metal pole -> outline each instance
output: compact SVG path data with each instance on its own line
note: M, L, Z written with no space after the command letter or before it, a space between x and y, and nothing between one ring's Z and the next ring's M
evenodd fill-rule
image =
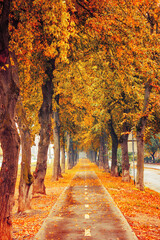
M135 165L134 152L134 143L133 130L132 132L132 145L133 159L133 172L134 184L135 186Z

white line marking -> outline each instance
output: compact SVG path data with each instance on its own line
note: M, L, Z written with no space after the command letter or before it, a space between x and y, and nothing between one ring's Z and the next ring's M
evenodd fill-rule
M85 207L88 208L90 206L87 204L85 204Z
M89 189L85 188L85 192L86 191Z
M89 186L85 185L85 189L86 188Z
M85 192L85 196L86 195L89 193Z
M85 219L89 219L90 218L89 214L85 214Z
M85 236L91 236L91 234L90 229L85 229Z

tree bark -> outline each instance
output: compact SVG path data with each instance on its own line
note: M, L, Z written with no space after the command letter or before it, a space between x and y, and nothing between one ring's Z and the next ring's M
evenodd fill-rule
M96 162L97 158L97 151L93 151L93 162L97 163Z
M74 165L76 165L78 160L78 153L77 146L74 151Z
M96 162L96 159L97 155L96 151L92 150L91 149L89 153L90 159L92 162Z
M40 135L40 139L38 147L38 152L36 168L34 172L33 194L37 193L46 194L45 189L44 181L46 173L47 165L47 160L48 148L50 143L51 127L52 106L52 104L53 86L52 81L52 75L51 75L49 80L45 82L42 86L43 102L39 112L39 121L41 126Z
M129 182L130 180L129 168L130 168L129 160L128 151L128 136L130 135L126 134L123 134L120 139L121 146L122 152L122 181L125 182ZM123 131L125 130L124 128Z
M73 141L71 137L70 139L70 169L72 169L75 163L75 150L73 148Z
M108 146L107 141L105 141L104 148L104 168L106 172L109 172L109 168L108 155Z
M138 132L137 133L137 171L136 182L136 186L138 189L143 191L144 189L144 139L143 141L144 137L144 135L140 132L142 131Z
M74 164L73 151L73 145L72 140L69 133L67 133L67 169L71 169L72 168Z
M64 173L65 173L65 140L63 135L63 140L61 141L63 141L61 145L61 172Z
M99 157L99 167L100 169L104 169L104 140L103 136L100 136L100 142Z
M141 117L137 126L137 171L136 182L136 186L138 189L143 191L144 189L144 136L145 128L147 120L147 116L146 111L148 106L150 94L151 92L151 88L150 83L147 83L145 86L144 104L143 109L143 116Z
M61 174L60 159L60 126L59 113L59 109L56 109L58 110L54 112L54 128L53 132L54 138L54 156L53 169L53 173L52 177L54 181L57 181L60 176L61 178ZM59 105L59 95L57 95L55 99L58 105Z
M155 163L155 154L156 152L152 153L151 155L153 163Z
M87 153L87 157L92 163L93 161L93 151L91 150L90 149Z
M12 124L8 124L5 128L1 129L0 134L1 145L3 152L3 161L0 174L0 233L1 239L8 240L8 239L12 239L11 236L11 213L14 202L14 194L17 175L18 166L19 146L20 143L19 138L16 128L17 127Z
M117 178L118 174L117 160L117 156L118 142L118 138L113 127L113 124L112 115L109 123L109 128L112 140L112 157L111 170L111 174L112 176L116 176Z
M21 139L22 155L21 170L21 174L19 188L18 208L18 212L22 212L26 210L31 208L32 189L31 186L33 182L33 177L31 173L31 139L30 132L26 117L26 114L21 101L20 99L20 97L17 105L16 108L18 120L17 121L20 133Z
M15 108L19 92L17 63L15 55L13 53L9 53L8 46L9 42L8 25L9 14L10 6L10 0L4 0L3 3L2 10L0 14L0 140L3 153L3 160L0 172L0 238L3 240L11 240L11 229L12 225L11 220L11 213L14 201L14 194L17 175L20 140L14 120L15 116ZM10 57L12 57L12 61L14 61L14 65L12 66L10 61Z
M54 114L55 126L53 131L54 139L54 155L53 172L53 180L57 181L58 179L61 175L60 158L60 131L59 116L58 112L54 112Z
M96 151L92 150L90 150L88 154L89 156L88 155L89 159L93 162L97 162L96 161L97 154Z
M100 144L99 159L99 168L101 169L105 169L108 173L109 171L108 157L108 153L107 140L106 142L107 137L105 133L106 132L102 133L101 137L100 138Z

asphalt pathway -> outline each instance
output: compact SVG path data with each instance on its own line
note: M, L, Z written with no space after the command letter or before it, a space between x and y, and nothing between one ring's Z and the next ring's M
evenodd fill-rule
M40 230L35 237L34 240L93 240L137 240L137 239L126 220L120 211L116 206L111 197L104 187L102 185L95 172L91 170L89 165L86 159L83 159L81 167L72 180L70 186L67 187L60 197L57 202L52 209L48 217L44 222Z

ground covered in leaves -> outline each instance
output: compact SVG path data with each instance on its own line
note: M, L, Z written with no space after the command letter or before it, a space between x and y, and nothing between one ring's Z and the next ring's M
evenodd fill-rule
M15 199L15 205L13 209L13 220L12 218L13 226L13 240L21 240L25 239L28 240L33 239L34 235L37 233L46 217L47 217L51 209L58 199L58 198L67 186L70 184L71 180L79 168L79 164L78 164L71 170L67 170L65 174L63 174L63 178L61 178L57 181L52 181L52 167L48 166L47 172L45 180L46 191L46 195L38 194L34 195L32 199L31 205L32 209L28 210L23 213L17 213L18 207L18 189L19 175L16 186Z
M124 183L121 181L121 177L116 178L110 176L110 174L98 169L97 165L90 163L92 170L96 172L97 175L110 194L121 211L127 220L133 230L137 236L141 240L155 240L160 239L160 194L147 188L142 192L135 188L132 180L130 183ZM17 214L18 183L17 186L16 192L15 199L16 197L16 202L13 213L13 239L18 240L27 239L25 240L33 239L33 236L37 233L41 226L44 220L48 215L51 209L56 202L58 198L65 188L69 185L71 180L80 167L80 163L71 170L67 170L65 174L56 182L51 181L51 167L47 169L47 174L45 182L47 195L37 195L33 197L32 202L32 209L27 211L22 214Z
M123 214L127 220L129 224L135 233L138 239L143 240L156 240L160 239L160 194L146 187L144 191L139 190L134 186L134 182L132 181L129 183L124 183L121 181L121 177L111 177L111 175L102 170L99 170L98 167L92 164L92 168L96 173L99 178L108 191Z

